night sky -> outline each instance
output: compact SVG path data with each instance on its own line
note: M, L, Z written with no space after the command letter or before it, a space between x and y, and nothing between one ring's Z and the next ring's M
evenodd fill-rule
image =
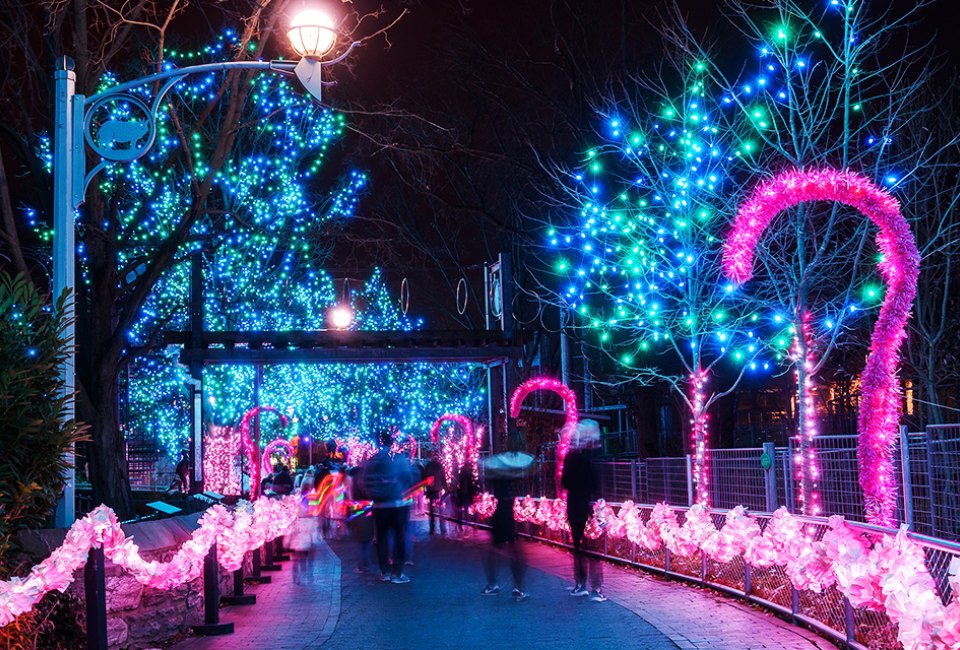
M511 231L511 215L538 213L544 190L539 163L575 164L598 122L597 111L604 97L615 97L631 86L630 76L650 74L663 62L664 43L659 29L674 24L666 1L552 1L464 0L457 2L352 3L358 10L386 8L379 22L385 25L404 8L409 12L387 35L367 44L350 57L348 64L332 71L339 84L326 97L333 107L347 111L352 125L364 135L353 137L354 150L343 154L371 173L371 187L351 225L347 225L330 267L336 276L363 278L372 260L384 266L394 287L405 275L413 281L413 307L439 328L450 325L454 283L464 276L476 293L482 289L479 266L516 238L537 237L537 233ZM678 0L679 11L731 75L754 58L751 48L722 13L725 2ZM946 88L953 82L960 46L955 38L960 21L951 1L941 0L924 8L906 35L913 41L931 39L930 53L943 65L940 76ZM895 11L914 4L875 2L875 12L891 5ZM892 53L904 44L899 36L887 45ZM810 4L828 13L829 0ZM412 228L417 242L404 241Z

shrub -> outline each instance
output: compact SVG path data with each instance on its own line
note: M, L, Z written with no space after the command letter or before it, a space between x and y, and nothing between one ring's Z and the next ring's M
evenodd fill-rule
M63 488L67 460L64 455L71 445L82 439L86 429L74 420L63 421L65 400L58 368L65 359L71 343L65 339L64 295L51 308L29 279L0 272L0 579L27 572L34 559L25 557L16 546L17 530L38 527L48 520ZM56 629L77 630L77 608L70 596L49 593L36 608L0 631L0 648L63 647L56 638Z

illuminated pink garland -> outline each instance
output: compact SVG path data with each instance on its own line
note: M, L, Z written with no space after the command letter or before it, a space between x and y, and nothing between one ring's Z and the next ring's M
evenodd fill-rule
M106 506L99 506L71 526L62 544L23 578L16 577L0 582L0 627L7 625L21 614L31 610L44 595L55 590L64 593L86 561L91 548L103 547L106 558L129 573L138 581L147 586L168 591L200 577L204 559L212 544L217 543L219 565L229 572L240 568L245 554L288 532L297 517L298 501L294 496L281 499L262 499L253 504L243 502L232 511L218 504L209 508L199 520L199 526L168 562L148 561L142 558L137 544L125 535L114 512Z
M696 488L696 502L704 506L709 506L710 499L709 480L710 476L709 461L709 439L708 416L705 406L704 388L707 377L707 371L701 370L691 374L689 378L693 416L691 420L691 443L693 459L692 473Z
M945 607L937 594L937 586L926 567L923 549L908 537L905 526L897 534L881 533L873 545L839 516L829 517L830 528L818 541L802 522L782 507L773 514L763 531L742 505L726 512L723 526L717 530L710 511L697 503L686 511L684 524L678 524L677 511L663 502L654 506L645 524L640 508L630 500L623 503L618 513L602 499L595 502L593 515L587 524L586 535L590 538L626 539L651 553L664 547L677 556L691 558L701 551L714 562L729 563L739 557L755 568L781 566L794 588L821 593L834 586L856 607L884 612L898 628L898 639L906 650L960 648L960 576L949 576L954 597ZM529 496L514 499L515 521L543 525L554 531L566 530L565 502L558 499L536 499ZM487 492L477 497L473 510L486 519L493 515L497 500Z
M528 380L516 388L510 400L510 416L515 419L520 415L521 404L530 393L541 390L546 390L554 392L562 398L566 415L565 421L561 429L556 454L556 485L558 494L565 494L560 484L564 459L569 451L572 434L578 422L579 418L574 391L558 380L550 377L537 377Z
M760 184L741 207L725 246L724 263L727 276L741 284L751 277L755 246L766 227L783 210L807 201L836 201L856 208L878 226L877 244L882 256L878 271L889 286L871 338L869 357L862 375L862 393L858 418L858 459L867 520L875 524L890 526L895 524L897 485L891 458L897 440L900 400L897 373L900 347L906 335L905 326L915 297L920 258L913 236L896 200L866 177L852 172L825 169L810 171L790 171Z
M289 468L292 458L295 458L295 451L293 445L285 439L275 439L269 443L265 448L262 457L262 470L265 474L269 474L273 472L273 465L271 459L272 455L282 450L287 454L287 464Z
M251 474L250 494L252 499L256 499L259 493L260 477L260 453L250 435L250 424L259 413L266 412L273 412L277 414L283 427L287 427L288 419L277 408L270 406L257 406L248 410L243 416L240 422L241 443L243 451L247 459Z
M466 463L470 463L476 478L479 470L478 466L479 446L476 438L474 424L472 420L464 415L447 413L441 416L433 423L430 433L431 443L440 451L440 455L448 485L452 485L458 470ZM462 433L459 441L455 439L452 426L442 443L440 439L441 430L443 422L452 422L459 426Z

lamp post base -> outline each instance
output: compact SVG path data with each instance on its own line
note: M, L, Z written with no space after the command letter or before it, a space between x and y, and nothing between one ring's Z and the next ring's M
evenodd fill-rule
M272 581L272 577L260 575L261 576L250 576L244 579L250 583L259 584L270 584Z
M202 636L217 636L231 634L234 632L234 623L229 623L202 624L191 626L195 634Z

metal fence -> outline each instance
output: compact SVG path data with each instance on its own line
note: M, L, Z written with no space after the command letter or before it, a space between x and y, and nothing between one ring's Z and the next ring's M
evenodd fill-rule
M960 540L960 424L931 426L922 432L901 431L901 443L894 460L900 487L899 516L914 532L946 540ZM741 504L756 512L770 512L784 505L791 513L802 514L799 485L794 469L794 445L793 441L786 447L775 447L769 443L760 448L712 450L710 459L711 505L717 508L731 508ZM609 501L631 500L648 504L663 502L676 506L690 506L694 495L691 462L689 456L597 462L602 496ZM826 515L839 514L851 521L865 521L857 458L857 436L820 436L813 442L821 474L821 501ZM554 460L538 462L524 485L524 493L555 498Z
M884 613L852 608L837 590L828 590L822 594L794 590L783 567L750 568L739 558L722 565L698 553L694 558L673 557L665 548L650 553L625 540L608 540L605 536L598 552L608 558L687 579L693 579L790 616L855 648L877 650L900 648L895 627ZM936 583L940 599L946 604L953 597L948 579L950 563L960 557L960 441L960 424L931 426L922 432L901 431L901 444L895 459L900 484L899 515L910 526L912 538L924 549L926 565ZM717 450L711 451L710 488L715 526L722 527L724 510L742 504L751 509L763 529L769 519L768 513L783 505L799 516L798 487L794 469L793 445L777 448L768 443L761 448ZM678 508L682 524L685 508L693 502L693 486L690 457L598 462L602 498L615 505L628 499L640 504L646 520L654 503L665 502ZM864 516L856 449L857 436L824 436L816 439L815 448L821 471L821 500L826 514L842 514L857 529L872 537L890 532L861 522ZM524 487L529 495L554 497L554 461L538 462ZM526 522L520 525L524 534L553 544L569 546L569 536ZM817 540L829 529L825 518L802 517Z
M932 535L949 539L960 539L960 425L929 426L926 431L927 490L929 509L929 523ZM914 510L915 520L918 513Z

